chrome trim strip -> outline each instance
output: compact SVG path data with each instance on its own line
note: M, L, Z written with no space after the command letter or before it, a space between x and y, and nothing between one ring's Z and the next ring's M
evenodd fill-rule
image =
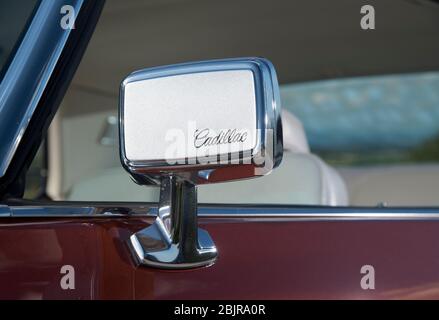
M61 17L60 10L62 6L66 4L64 0L50 0L41 2L23 39L0 85L0 134L2 141L0 148L0 177L4 176L28 125L66 43L71 31L70 29L64 30L60 24ZM69 4L73 6L77 16L85 0L70 0Z
M366 220L371 220L376 221L383 220L387 221L398 220L439 220L439 213L429 214L416 213L410 214L399 213L395 212L395 213L353 213L338 214L332 213L324 214L320 213L298 214L272 214L274 215L266 214L265 215L259 214L238 214L234 215L226 214L221 215L215 214L200 214L201 217L220 218L239 218L246 221L251 221L255 220L262 221L271 221L275 220L290 221L331 221L335 220L339 221L344 220L352 221L357 220L361 221Z
M3 217L10 217L12 215L11 212L10 208L8 206L0 205L0 218Z
M225 206L200 206L198 217L220 220L235 219L243 221L355 221L367 221L424 220L439 220L439 208L366 208L344 207L273 207ZM111 218L118 217L136 217L155 218L159 212L156 204L139 205L135 204L101 204L96 206L76 204L68 205L22 205L12 206L0 205L0 218L36 218L89 217Z
M292 207L288 208L268 207L264 208L258 207L225 207L211 208L201 207L199 210L199 217L222 218L238 218L246 220L271 221L274 219L279 220L292 220L296 221L303 220L309 221L322 220L417 220L439 220L439 208L410 209L408 208L395 209L389 208L378 208L374 209L368 208L342 207ZM154 211L151 208L150 212Z
M152 215L148 214L149 207L135 207L131 208L112 206L104 207L82 206L75 205L69 206L60 206L56 205L50 206L0 206L0 217L21 218L41 218L84 217L104 217L102 218L113 217L144 216L149 217Z

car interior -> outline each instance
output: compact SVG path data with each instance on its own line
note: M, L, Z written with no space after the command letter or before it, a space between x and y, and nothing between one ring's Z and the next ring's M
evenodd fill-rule
M284 135L284 154L283 163L279 168L268 175L259 179L250 179L239 181L229 184L212 184L199 187L199 202L204 203L232 203L261 204L265 203L282 204L291 204L349 205L346 187L341 177L336 170L328 165L317 156L310 153L308 144L301 124L289 111L284 111L282 115ZM69 190L67 200L84 200L102 199L108 201L115 199L122 201L141 201L154 202L158 201L159 187L139 187L132 182L119 164L117 158L110 168L99 170L99 161L90 172L94 171L98 174L89 174L71 185L67 184L65 190ZM117 148L113 147L113 152L117 153Z
M319 1L320 10L315 10L312 2L275 1L267 8L262 1L202 1L188 0L144 1L136 0L126 1L108 0L84 57L57 114L52 122L47 140L48 171L46 193L52 200L91 201L137 201L158 202L158 187L143 187L135 184L121 166L119 157L117 113L119 82L133 70L188 61L245 56L261 56L269 58L276 67L281 86L282 116L285 154L281 166L267 177L224 184L213 184L199 187L199 203L321 205L338 206L433 206L438 204L436 191L439 187L439 158L431 157L424 161L399 161L358 161L373 153L375 145L357 137L362 128L351 122L351 131L340 132L340 137L351 137L352 145L326 149L322 141L328 138L327 145L334 146L343 139L331 136L338 121L350 122L351 118L341 119L336 111L346 106L355 110L355 98L384 108L384 104L367 99L381 99L381 95L369 87L365 98L355 79L370 76L427 73L439 69L439 62L434 53L439 51L439 43L431 30L437 28L436 12L439 8L433 1L373 1L383 18L378 21L383 32L365 35L359 27L343 31L343 36L338 29L343 24L335 19L338 8L328 1ZM337 101L320 99L322 91L297 90L289 92L289 86L317 83L332 79L353 79L347 92ZM426 106L427 117L439 115L439 78L435 72L429 79L431 90L420 96L410 97L410 107ZM390 127L391 113L374 122L369 132L375 132L371 142L383 142L393 133L383 130ZM399 141L415 136L424 123L413 121L414 126L400 125L409 134L392 143L402 150ZM357 24L359 1L343 2L343 10L353 11L345 19L352 17L352 24ZM393 87L384 93L391 103L398 94L399 80L392 79ZM334 160L333 154L356 154L356 161ZM433 125L422 143L439 134L439 126ZM391 26L396 20L405 25L407 33L401 38L401 27L397 31ZM315 101L328 110L327 114L310 111ZM313 17L312 29L302 30L301 25L305 18ZM294 14L297 6L310 13L302 16ZM329 83L326 87L338 94L337 84ZM382 82L372 77L371 83L385 89ZM391 45L385 39L398 31ZM398 5L398 11L392 11L392 5ZM399 97L399 101L409 101L407 97ZM413 59L419 52L423 53L419 59ZM415 34L410 27L417 26Z

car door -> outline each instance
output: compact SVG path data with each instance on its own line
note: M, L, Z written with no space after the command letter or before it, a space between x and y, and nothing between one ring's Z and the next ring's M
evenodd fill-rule
M2 207L0 242L2 257L1 280L2 285L1 298L12 299L206 299L399 299L409 298L429 299L438 297L437 284L437 242L438 217L437 210L356 209L269 207L264 208L207 206L200 207L200 226L209 232L217 245L219 258L212 266L188 270L164 270L139 266L128 246L129 237L135 232L151 224L154 219L153 213L145 214L147 207L121 207L116 202L102 206L67 204L55 206L51 204L14 202ZM373 266L376 285L369 287L364 285L364 277L370 273L368 266Z

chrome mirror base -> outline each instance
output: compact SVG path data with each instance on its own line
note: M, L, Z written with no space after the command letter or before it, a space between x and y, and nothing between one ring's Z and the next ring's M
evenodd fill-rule
M217 257L217 250L212 240L206 231L198 228L197 219L197 193L196 186L189 182L173 175L169 175L162 178L160 196L158 217L152 225L133 234L130 238L130 243L140 264L147 266L154 267L172 269L184 269L200 267L210 265L214 263Z
M179 244L168 243L167 238L168 234L163 234L158 217L154 224L147 228L143 229L131 236L130 241L140 264L147 266L160 268L173 269L186 269L207 266L213 264L217 257L217 253L216 248L209 234L204 229L198 229L198 242L196 248L191 252L184 251Z

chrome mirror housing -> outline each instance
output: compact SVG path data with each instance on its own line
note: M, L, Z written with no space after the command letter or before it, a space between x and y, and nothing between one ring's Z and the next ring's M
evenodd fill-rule
M123 165L137 183L142 185L151 184L161 186L158 216L154 224L132 236L130 243L140 263L149 266L167 268L190 268L212 264L217 256L217 251L208 233L197 227L197 185L249 178L265 175L280 164L283 152L278 83L273 65L268 60L260 58L241 58L190 63L140 70L131 74L122 82L120 90L119 123L120 156Z

